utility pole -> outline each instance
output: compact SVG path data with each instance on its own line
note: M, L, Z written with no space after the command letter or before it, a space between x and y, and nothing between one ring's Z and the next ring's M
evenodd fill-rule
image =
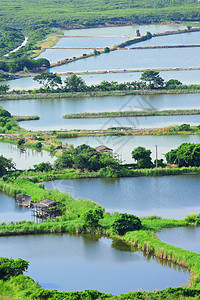
M157 168L158 153L157 148L158 148L157 145L155 145L156 151L156 170Z

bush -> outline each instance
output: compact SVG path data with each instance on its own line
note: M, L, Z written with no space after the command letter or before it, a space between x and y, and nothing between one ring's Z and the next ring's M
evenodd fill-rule
M138 230L141 228L141 223L140 219L136 216L124 213L125 214L122 213L118 214L112 226L114 231L120 235L124 235L127 231L131 231Z
M28 262L19 258L20 259L15 260L6 258L0 257L0 279L5 281L6 280L13 276L17 276L21 274L28 269Z

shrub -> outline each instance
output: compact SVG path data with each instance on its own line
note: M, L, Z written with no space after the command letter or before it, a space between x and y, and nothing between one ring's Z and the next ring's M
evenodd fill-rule
M131 231L138 230L141 228L141 223L140 219L136 216L124 213L125 214L121 213L116 215L118 216L116 217L114 222L112 226L114 231L119 234L122 235L124 235L127 231Z

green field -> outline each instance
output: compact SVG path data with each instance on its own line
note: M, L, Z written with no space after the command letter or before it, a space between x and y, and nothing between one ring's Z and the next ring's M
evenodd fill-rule
M22 26L28 24L46 23L54 25L58 24L66 26L77 25L92 25L105 24L106 22L120 24L128 21L136 23L142 22L143 23L157 22L174 21L199 21L200 17L200 3L195 0L152 0L146 1L118 0L103 0L95 1L87 0L83 1L77 0L62 0L58 1L52 0L31 0L0 0L0 7L1 23L12 25L17 25Z

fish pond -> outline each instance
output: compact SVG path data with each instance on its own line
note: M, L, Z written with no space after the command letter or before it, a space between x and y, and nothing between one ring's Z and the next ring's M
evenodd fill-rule
M181 176L171 176L149 177L121 178L103 178L87 179L65 180L58 180L45 183L45 188L50 189L57 189L62 192L71 193L74 198L78 198L89 199L105 207L106 211L112 212L116 211L120 212L129 213L139 216L157 215L165 218L172 219L170 218L181 219L190 213L200 213L200 191L199 187L200 177L199 175L183 175Z
M170 263L162 262L152 257L145 257L142 252L136 250L120 242L111 240L103 237L101 238L91 236L57 235L33 235L12 237L1 237L0 242L1 256L11 257L15 259L20 257L30 262L28 274L30 276L43 287L49 289L56 289L60 291L81 291L87 289L99 290L101 292L116 294L126 293L132 290L138 290L143 289L151 291L155 289L163 289L170 286L175 287L187 283L189 279L189 272L181 268Z

